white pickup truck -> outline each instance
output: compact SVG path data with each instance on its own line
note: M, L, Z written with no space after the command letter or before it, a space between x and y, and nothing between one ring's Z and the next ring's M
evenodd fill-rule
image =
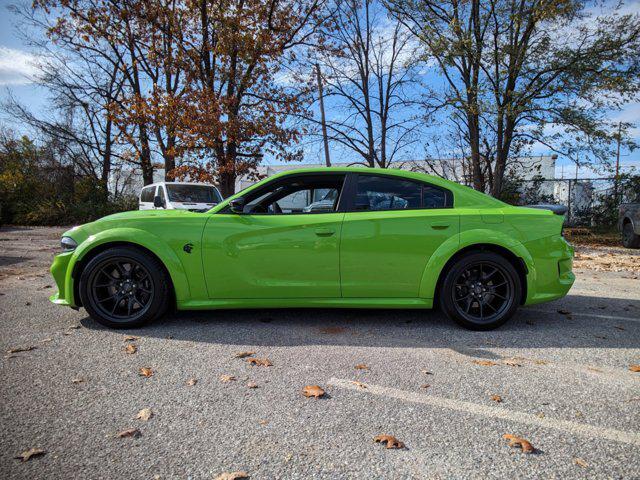
M162 209L178 209L202 212L210 209L221 201L222 197L216 187L210 184L181 182L160 182L148 185L142 188L139 199L139 210Z

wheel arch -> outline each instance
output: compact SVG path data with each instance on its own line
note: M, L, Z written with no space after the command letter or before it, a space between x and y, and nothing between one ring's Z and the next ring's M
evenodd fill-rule
M172 301L174 305L178 300L189 298L189 287L187 277L178 258L168 245L160 239L149 233L135 229L116 229L120 230L135 230L135 232L112 232L108 235L103 236L97 235L93 238L81 243L67 272L67 292L72 292L73 296L70 303L76 306L81 306L79 291L79 280L83 270L90 260L100 253L110 248L117 247L130 247L149 255L159 261L168 276L172 293Z
M439 290L446 273L453 263L465 254L476 251L489 251L502 256L512 264L518 273L522 288L522 293L519 303L524 304L529 294L532 281L535 276L535 267L530 253L521 243L505 235L496 235L496 231L479 232L475 230L473 236L466 232L458 236L457 241L448 241L442 244L438 250L431 256L423 274L420 289L420 298L432 298L436 304ZM478 241L479 238L489 239L487 241Z

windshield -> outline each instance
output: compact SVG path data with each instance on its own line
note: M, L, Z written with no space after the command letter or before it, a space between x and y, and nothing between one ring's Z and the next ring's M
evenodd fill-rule
M213 186L178 184L166 184L169 200L173 202L192 203L219 203L221 199L219 192Z

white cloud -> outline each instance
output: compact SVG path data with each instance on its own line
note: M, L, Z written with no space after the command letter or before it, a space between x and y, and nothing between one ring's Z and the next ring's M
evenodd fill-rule
M23 84L33 83L38 71L36 64L36 57L28 53L23 51L2 46L0 46L0 85Z

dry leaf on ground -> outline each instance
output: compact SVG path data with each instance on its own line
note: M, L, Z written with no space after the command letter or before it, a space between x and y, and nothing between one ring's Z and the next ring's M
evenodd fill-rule
M273 365L268 359L249 358L246 360L250 365L255 366L260 366L269 367Z
M222 383L228 383L236 380L236 377L232 375L228 375L224 374L219 376L219 378Z
M74 324L75 325L71 325L67 328L72 329L80 329L81 327L80 325Z
M149 408L144 408L137 413L136 419L147 421L153 416L153 411Z
M78 384L85 382L85 379L80 377L76 378L74 378L71 383Z
M498 365L497 363L489 360L473 360L472 363L482 366L493 366Z
M401 449L405 447L404 443L399 440L393 436L389 435L379 435L373 438L376 443L386 443L386 449Z
M135 354L137 351L137 346L134 344L128 344L124 349L125 353L130 354Z
M16 459L21 459L23 463L31 459L32 457L44 455L46 453L44 450L36 448L32 448L28 450L21 453L21 454L14 457Z
M234 355L234 358L244 358L249 357L255 355L256 352L252 351L246 351L244 352L239 352Z
M12 354L22 352L30 351L38 348L35 346L28 346L26 347L18 347L7 350L6 354Z
M258 384L257 384L253 382L250 382L246 384L247 387L253 389L258 388Z
M302 393L305 397L310 398L310 397L319 398L325 395L325 392L320 386L316 385L309 385L311 386L306 386L302 389Z
M122 438L124 438L129 437L136 438L141 436L141 432L136 428L130 428L117 433L117 437Z
M367 387L364 383L357 381L352 381L350 382L360 388L364 388L363 389L367 388Z
M581 458L574 458L574 463L579 466L583 468L587 468L588 467L588 463L584 460Z
M630 365L629 370L633 372L640 372L640 365L636 364L632 365Z
M513 359L507 359L502 361L503 364L514 367L522 367L522 364L517 361Z
M430 387L430 384L423 384L419 387L422 389L426 389Z
M369 370L369 367L365 364L357 364L355 367L356 370Z
M511 434L503 434L503 438L509 441L508 445L513 448L520 447L523 453L534 453L535 449L531 443L525 439L516 436Z
M495 394L491 396L491 400L496 401L494 402L501 403L502 401L502 397L499 395Z
M127 336L122 340L125 342L131 341L135 341L139 339L139 337L135 336Z
M420 371L423 372L421 373L428 375L433 375L433 373L431 371L424 369Z
M154 373L152 369L148 367L141 367L139 370L139 375L142 376L147 377L151 377Z
M191 378L187 380L186 383L187 386L193 386L197 384L198 380L195 378Z
M215 480L236 480L249 478L249 476L246 472L242 471L237 471L235 472L224 472L215 478Z
M558 313L564 315L571 315L572 312L567 310L561 309L557 310Z

